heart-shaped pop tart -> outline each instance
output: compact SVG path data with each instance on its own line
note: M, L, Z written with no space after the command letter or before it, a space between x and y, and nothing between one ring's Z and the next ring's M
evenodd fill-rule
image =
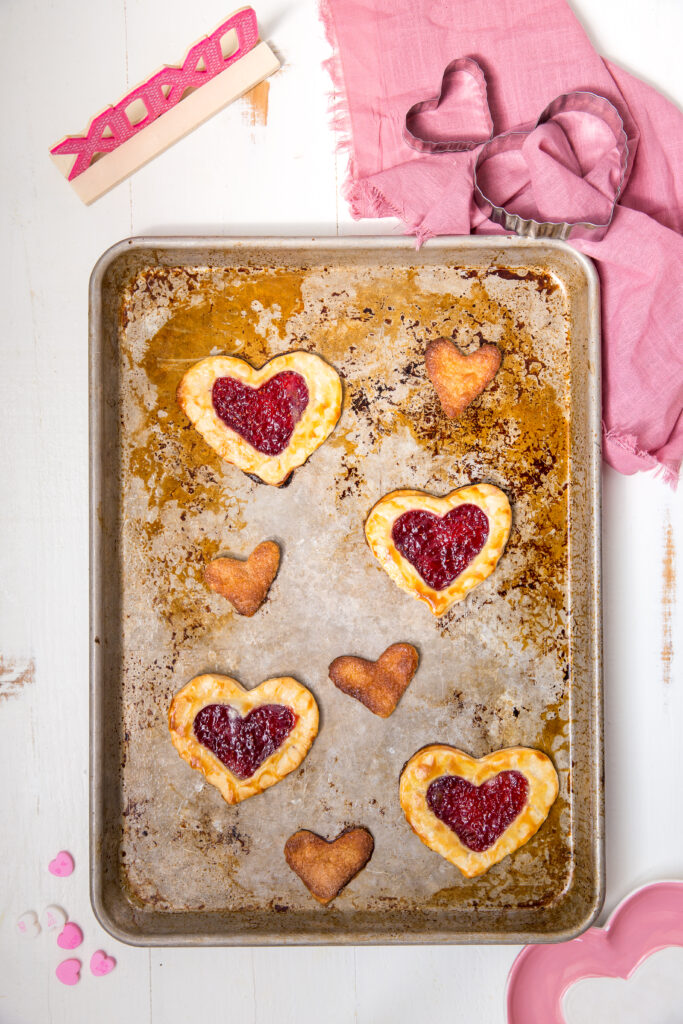
M467 877L478 876L524 844L534 835L545 820L558 792L558 777L552 761L541 751L523 747L505 748L477 760L448 745L431 745L420 750L407 762L401 775L399 793L401 806L411 827L425 844L455 865Z
M374 843L372 835L366 828L358 827L343 832L330 842L307 830L301 830L290 836L285 845L285 857L290 868L298 875L315 898L324 905L332 901L350 880L356 876L368 862L373 853Z
M342 393L341 381L336 371L320 357L311 353L296 351L272 358L258 370L242 359L226 356L209 357L192 366L183 377L177 390L177 401L197 430L222 458L266 483L279 486L324 442L335 426L341 413Z
M501 354L496 344L484 343L476 350L468 354L463 354L452 342L445 338L430 341L425 352L425 360L427 373L436 391L445 414L450 418L457 418L473 400L479 396L493 380L500 366Z
M416 672L419 659L418 652L412 645L405 643L392 644L375 662L353 656L340 656L333 661L329 668L329 675L334 685L344 693L357 699L379 717L387 718L391 715Z
M402 589L426 603L434 615L442 615L453 603L461 600L494 571L507 542L511 525L511 510L507 497L499 488L485 483L462 487L441 498L417 490L397 490L383 497L372 509L365 523L366 538L373 553L392 580Z
M318 707L310 691L291 677L268 679L252 690L247 691L235 680L226 676L206 674L195 678L176 694L169 709L169 724L172 740L181 757L192 767L202 772L208 781L217 788L228 804L237 803L275 784L300 765L318 732Z
M272 541L266 541L259 544L245 561L229 557L221 557L213 560L205 567L204 578L210 588L228 600L239 614L249 617L254 615L265 599L279 567L280 555L278 545Z

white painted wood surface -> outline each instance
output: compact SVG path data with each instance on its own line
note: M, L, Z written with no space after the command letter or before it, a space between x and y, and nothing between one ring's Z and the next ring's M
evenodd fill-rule
M97 926L89 906L87 876L88 615L87 344L87 286L90 269L102 251L121 237L141 233L314 234L400 232L394 221L353 224L339 195L345 157L336 157L327 114L328 80L320 64L327 51L313 0L262 0L258 6L263 37L273 43L285 66L271 83L268 127L251 126L243 102L222 113L87 210L48 159L49 142L79 125L231 12L223 0L189 4L176 0L63 0L6 0L0 5L3 159L0 163L2 338L0 478L1 483L0 668L0 1024L120 1024L178 1024L189 1019L234 1024L460 1022L503 1024L505 978L517 950L510 947L140 950L116 944ZM635 886L659 877L683 877L683 743L683 661L679 647L667 682L664 661L663 567L667 529L683 545L683 488L675 495L650 477L624 478L607 469L604 476L604 593L608 870L606 912ZM680 102L683 98L680 62L683 8L678 0L579 0L574 4L600 51L639 73ZM67 990L53 976L60 957L53 934L20 941L13 928L17 914L61 903L86 932L81 960L102 947L119 961L114 974L97 980L85 969L80 985ZM72 850L78 865L70 879L48 875L47 862L61 847ZM670 607L673 638L682 634L681 559L678 555L678 603ZM647 1024L659 1024L655 988ZM683 986L679 973L668 972L669 985Z

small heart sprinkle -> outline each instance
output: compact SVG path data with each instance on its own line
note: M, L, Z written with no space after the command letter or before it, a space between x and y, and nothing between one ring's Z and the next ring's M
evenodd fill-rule
M22 914L16 921L16 927L18 931L23 937L30 938L34 938L40 933L41 929L36 913L31 910Z
M92 956L90 963L90 968L93 975L97 977L104 976L110 973L116 967L116 961L113 957L107 956L103 950L98 950Z
M61 962L56 969L56 975L59 981L65 985L72 986L78 983L80 979L81 961L75 958L70 958Z
M74 861L72 856L66 851L60 851L54 859L49 863L48 868L50 873L58 877L66 877L72 874L74 870Z
M57 943L60 948L67 950L75 949L83 942L83 933L79 926L73 922L68 922L64 927L58 936Z
M50 905L42 912L41 919L43 925L48 931L61 930L67 922L68 916L62 908L56 905Z

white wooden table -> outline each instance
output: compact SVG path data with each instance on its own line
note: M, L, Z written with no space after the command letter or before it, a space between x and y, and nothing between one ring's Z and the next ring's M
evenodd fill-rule
M48 146L64 133L84 128L91 115L162 64L180 58L189 42L213 28L231 11L224 1L93 0L4 0L0 5L4 156L0 166L2 337L0 479L1 483L0 668L0 1020L1 1024L230 1022L234 1024L457 1022L504 1024L504 983L517 948L501 947L142 950L119 945L97 926L89 905L87 876L88 674L87 282L91 267L104 249L123 236L150 233L268 234L400 233L394 221L353 223L338 192L346 158L336 156L327 113L328 80L320 65L327 52L313 0L262 0L259 7L262 36L275 44L286 65L271 85L268 127L252 126L243 101L224 112L90 208L84 208L49 161ZM682 600L670 578L683 537L683 488L675 495L652 477L626 478L604 471L604 600L607 799L607 912L635 886L660 877L683 877L683 742L683 657L670 658L671 637L681 634ZM680 40L683 34L683 7L678 0L580 0L575 4L598 48L681 101ZM101 947L118 958L115 973L97 980L85 969L80 985L65 989L53 975L61 955L51 934L20 941L14 929L16 915L52 902L63 904L85 932L82 960ZM576 1024L612 1018L662 1024L666 1005L683 1005L683 957L671 950L650 971L646 1018L635 994L624 1002L617 988L594 990L593 1010L573 1008ZM73 851L77 871L68 879L52 878L46 864L62 847Z

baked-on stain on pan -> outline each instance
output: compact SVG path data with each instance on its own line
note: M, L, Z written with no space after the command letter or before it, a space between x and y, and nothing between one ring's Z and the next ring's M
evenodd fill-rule
M602 901L602 738L599 599L599 334L597 281L590 263L564 244L501 238L439 239L414 252L411 240L361 239L306 240L140 239L118 244L97 265L91 281L92 579L92 707L92 897L97 916L114 935L137 944L202 944L538 941L566 939L591 923ZM283 489L257 486L236 468L223 463L186 420L173 395L186 368L208 354L237 354L255 365L292 348L318 352L342 374L345 404L336 430ZM477 879L468 880L410 833L398 802L398 774L415 751L430 743L448 743L476 757L511 744L536 747L549 754L558 771L561 791L544 825L527 845ZM264 793L232 808L175 754L165 722L172 695L202 671L231 675L248 688L271 676L291 675L313 691L322 716L319 736L302 766ZM415 488L442 495L473 480L503 488L514 510L510 541L493 575L440 619L395 587L364 543L363 523L376 500L395 488ZM329 835L360 819L376 839L372 861L326 910L315 905L281 858L285 839L300 827ZM338 655L382 651L399 638L420 650L420 668L390 718L381 719L334 688L326 674ZM502 366L490 386L454 422L446 418L424 372L424 346L439 336L457 339L464 352L490 341L502 351ZM206 563L222 551L244 558L265 536L278 543L283 557L268 599L253 619L240 616L202 580Z

